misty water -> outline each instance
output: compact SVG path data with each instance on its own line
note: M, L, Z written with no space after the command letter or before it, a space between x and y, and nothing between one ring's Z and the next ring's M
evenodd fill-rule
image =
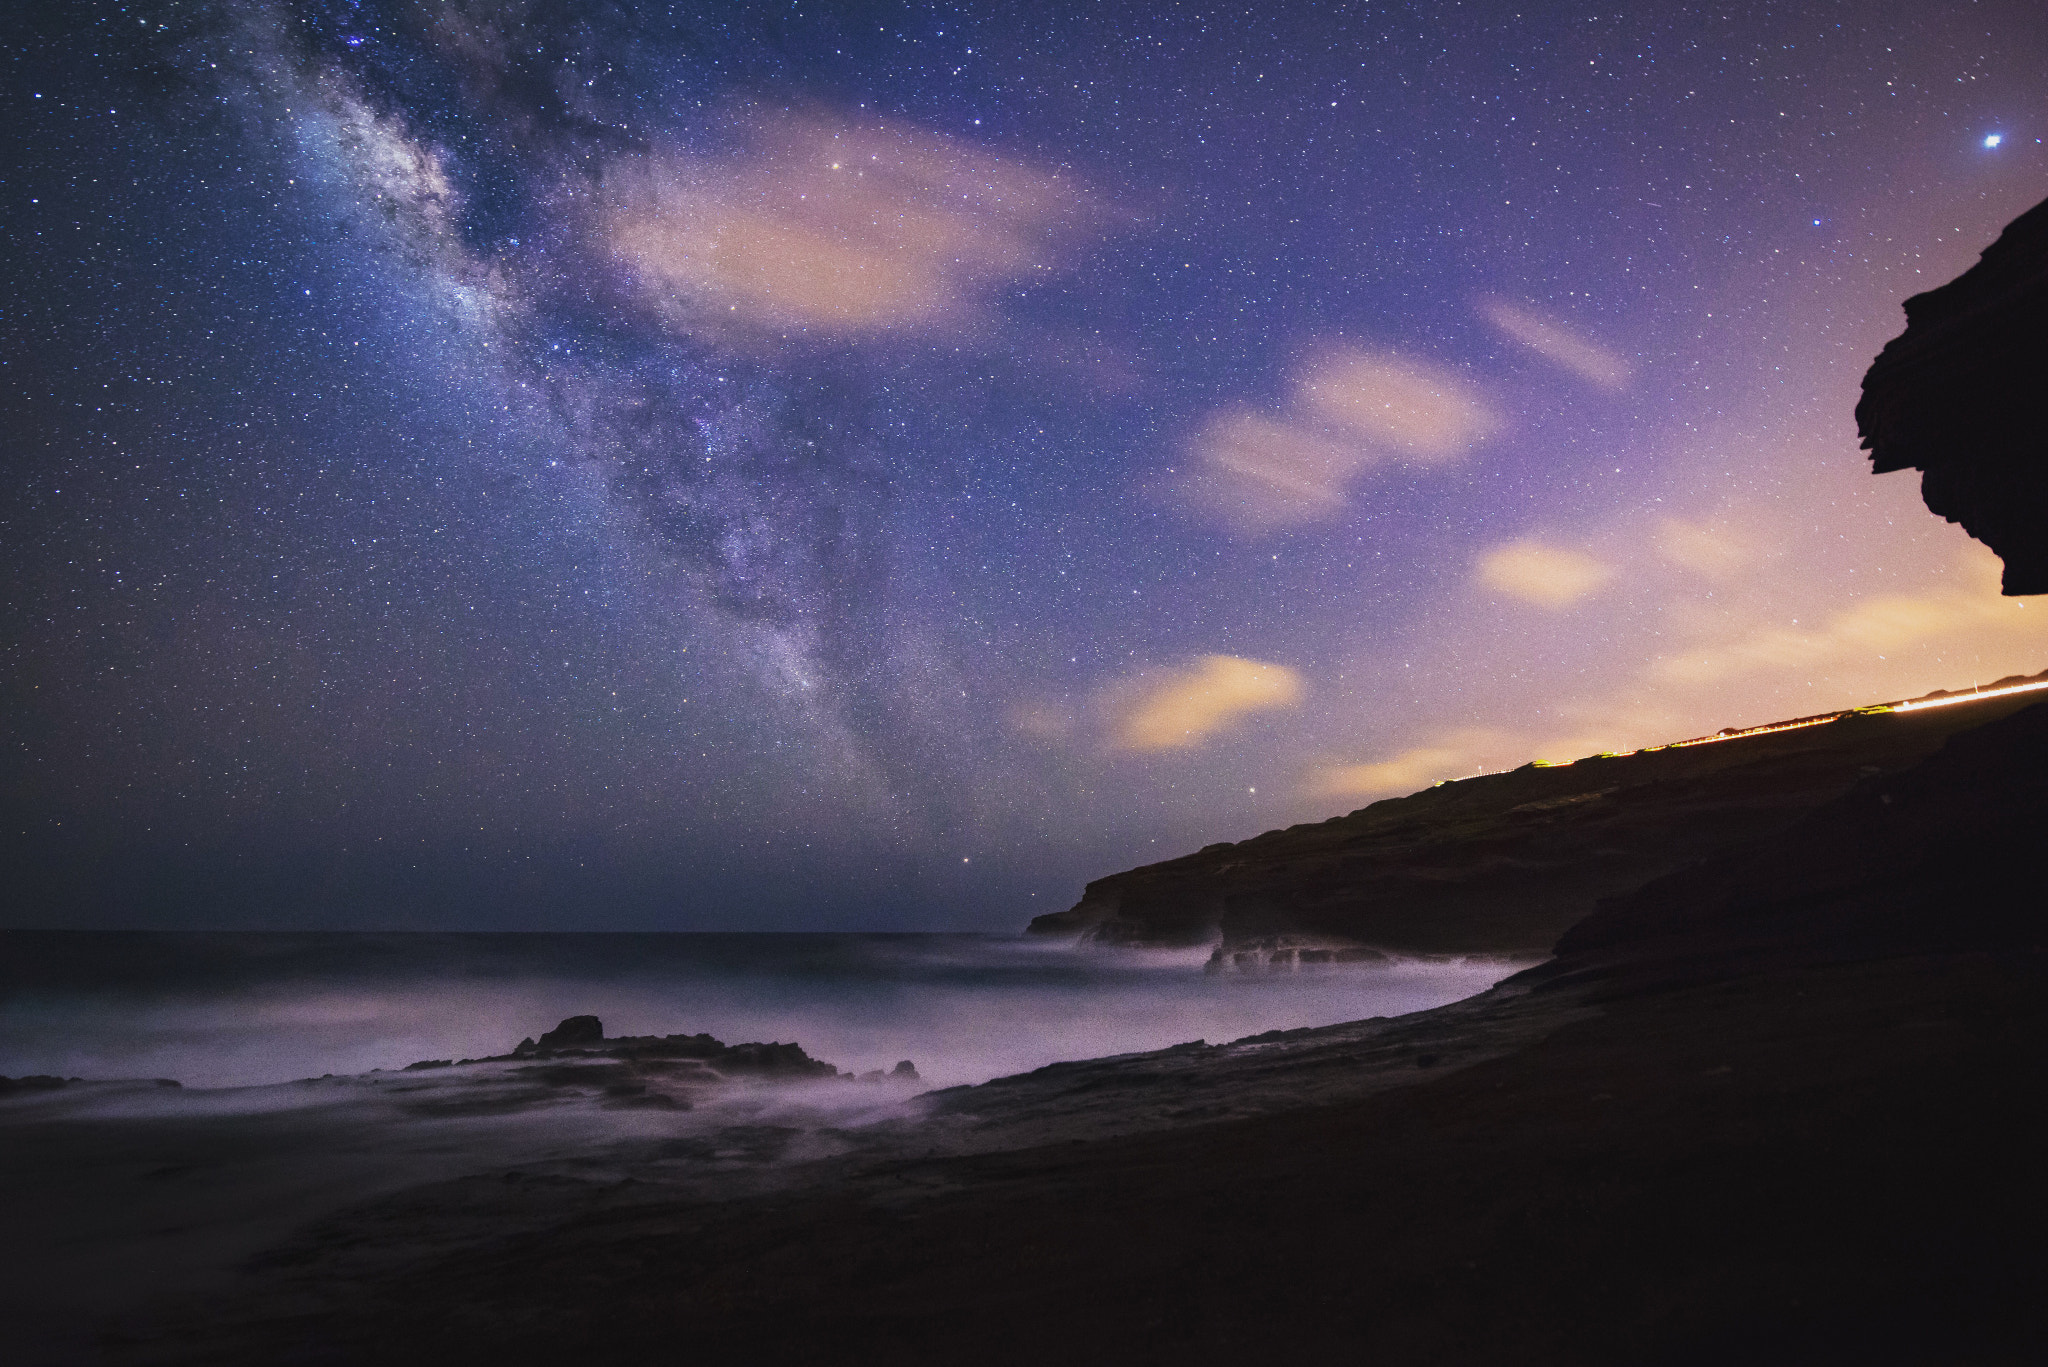
M1096 951L1012 936L961 934L746 934L124 933L0 931L0 1075L176 1079L189 1087L234 1087L398 1068L416 1060L498 1055L573 1014L599 1014L608 1036L708 1032L727 1042L792 1041L843 1070L867 1071L910 1059L934 1086L978 1082L1049 1063L1417 1011L1477 994L1517 966L1496 961L1415 962L1317 967L1255 975L1203 973L1206 951Z

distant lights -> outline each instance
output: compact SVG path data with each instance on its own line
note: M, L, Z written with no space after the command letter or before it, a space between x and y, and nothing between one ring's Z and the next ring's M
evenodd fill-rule
M1984 137L1982 145L1987 149L1994 149L2001 145L2003 138L2002 134L1992 132Z
M1983 698L2048 690L2048 682L2030 682L2001 688L1977 690L1966 693L1955 693L1946 697L1912 700L1892 705L1895 711L1910 711L1974 701Z

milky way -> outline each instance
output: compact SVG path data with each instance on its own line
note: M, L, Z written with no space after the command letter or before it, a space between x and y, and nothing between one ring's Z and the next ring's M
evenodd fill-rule
M2048 186L2048 19L2035 4L1633 7L1626 17L1522 13L1512 6L708 6L365 4L20 6L6 18L5 626L6 860L28 925L1006 927L1072 900L1085 878L1465 774L1980 681L2048 665L2048 608L1997 599L1995 562L1861 462L1849 418L1857 380L1911 294L1948 278Z

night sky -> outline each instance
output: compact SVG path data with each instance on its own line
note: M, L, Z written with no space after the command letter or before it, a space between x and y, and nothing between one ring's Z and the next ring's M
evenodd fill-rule
M2038 1L1719 5L1120 5L101 4L45 2L3 16L0 622L6 924L60 926L1007 929L1073 901L1085 879L1481 770L1639 745L2048 667L2048 603L1998 599L1996 559L1921 508L1912 475L1870 477L1850 417L1862 369L1902 323L1899 300L1952 277L2048 184L2048 11Z

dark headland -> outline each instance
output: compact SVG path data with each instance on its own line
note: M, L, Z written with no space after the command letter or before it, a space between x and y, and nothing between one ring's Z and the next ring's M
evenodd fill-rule
M599 1178L500 1170L414 1187L291 1231L208 1296L106 1322L108 1361L211 1363L1228 1363L1326 1360L1401 1363L2007 1363L2048 1355L2047 965L2043 865L2048 829L2048 707L2010 692L1666 749L1486 776L1099 880L1080 904L1035 928L1120 943L1216 943L1219 971L1389 953L1550 955L1481 998L1414 1016L1068 1065L926 1097L901 1119L842 1135L832 1152L710 1180L682 1175L651 1149ZM2044 442L2028 385L1960 392L1951 376L1993 376L2023 355L2037 377L2047 328L2048 210L2033 210L1959 282L1909 303L1910 328L1872 371L1862 416L1880 467L1926 470L1928 502L2007 556L2009 592L2042 591Z

